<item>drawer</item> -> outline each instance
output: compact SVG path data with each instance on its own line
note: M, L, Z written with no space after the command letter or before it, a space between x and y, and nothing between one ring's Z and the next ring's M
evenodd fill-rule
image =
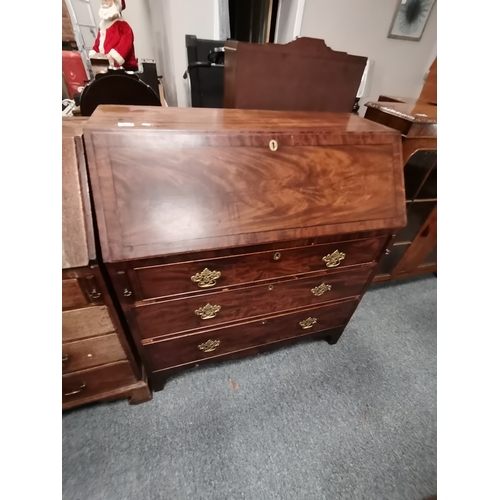
M63 342L67 342L114 332L116 329L111 319L106 306L93 306L85 308L67 311L62 311L62 338Z
M183 336L152 343L144 346L145 354L153 371L157 371L207 359L288 339L314 333L343 325L347 323L357 304L358 300L352 300L285 315L276 316L250 322L212 330L205 332Z
M373 267L364 267L348 271L324 273L312 277L282 281L271 284L263 284L235 289L231 289L158 303L138 306L134 311L139 331L143 339L169 335L213 326L296 309L359 295L363 289L373 271Z
M127 360L111 364L96 368L81 371L62 376L62 404L69 402L96 396L129 386L134 385L137 381Z
M68 279L62 281L62 309L71 309L81 307L85 307L88 303L87 299L82 290L79 284L77 279Z
M93 338L66 343L62 344L62 374L69 373L94 367L119 361L126 359L126 355L123 349L116 333L113 333Z
M255 253L234 256L139 268L135 269L137 280L139 284L143 300L169 296L182 293L205 291L264 280L268 280L329 269L329 266L344 268L351 266L370 263L374 260L385 241L384 237L339 242ZM323 259L329 255L331 259ZM339 259L334 258L340 253Z

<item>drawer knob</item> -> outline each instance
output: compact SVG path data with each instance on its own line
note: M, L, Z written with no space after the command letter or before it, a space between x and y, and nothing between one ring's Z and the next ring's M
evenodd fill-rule
M199 349L204 352L211 352L215 350L219 346L221 342L218 340L209 340L199 345L198 346Z
M196 315L201 316L199 317L203 320L214 318L221 309L221 306L217 305L206 304L205 306L194 311Z
M217 271L212 271L206 268L200 273L196 273L196 274L190 278L193 282L197 283L200 288L205 288L212 287L216 284L216 280L221 277L221 272Z
M299 324L304 330L312 328L313 326L317 321L317 319L315 318L310 317L305 320L301 321Z
M323 283L318 286L314 288L311 289L311 292L316 296L320 296L324 294L326 292L331 290L331 285Z
M81 392L86 386L85 382L82 382L82 383L79 389L73 391L68 393L63 394L64 397L69 396L77 394Z
M322 260L326 263L326 267L337 267L340 263L346 256L346 254L337 250L334 250L336 251L332 253L325 256L324 256Z

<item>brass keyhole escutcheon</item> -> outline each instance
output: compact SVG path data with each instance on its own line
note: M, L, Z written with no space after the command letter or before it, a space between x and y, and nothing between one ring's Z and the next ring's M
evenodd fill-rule
M268 288L269 291L272 291L274 287L272 286L274 285L269 285Z
M280 260L281 256L280 252L276 252L273 257L274 260L276 261Z
M270 150L274 152L275 151L278 149L278 144L276 140L272 140L269 142L269 146Z

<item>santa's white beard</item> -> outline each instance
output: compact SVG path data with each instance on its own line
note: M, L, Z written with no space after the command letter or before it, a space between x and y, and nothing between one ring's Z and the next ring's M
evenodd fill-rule
M106 8L102 6L99 10L99 15L101 20L110 20L116 18L120 16L120 11L118 7L114 2L111 6Z

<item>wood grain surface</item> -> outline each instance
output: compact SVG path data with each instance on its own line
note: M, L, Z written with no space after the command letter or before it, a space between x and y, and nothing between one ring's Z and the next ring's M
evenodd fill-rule
M87 230L85 221L86 217L84 209L75 141L72 137L62 137L62 269L84 266L88 264L90 259L89 256L87 236Z
M202 329L237 321L248 320L256 317L279 313L360 295L372 271L370 267L355 270L328 274L301 279L291 279L268 285L260 285L232 290L214 292L183 299L176 299L154 304L141 306L134 309L135 316L141 335L144 339L170 335L188 331ZM204 319L195 312L208 304L221 308L212 319ZM316 295L311 291L323 285L331 288L320 295Z
M67 342L96 336L116 331L116 328L110 317L107 306L92 306L84 308L66 311L62 311L62 338L63 342Z
M136 111L152 129L145 132L132 110L128 115L106 107L89 119L84 130L88 152L90 170L104 259L109 262L230 246L264 243L287 239L398 227L405 224L405 213L400 204L405 195L401 167L401 145L398 133L372 123L373 129L366 125L369 121L339 114L267 112L232 110L184 110ZM265 115L272 121L281 116L283 120L269 136L262 132L270 125L262 126ZM218 133L196 131L210 119L209 130L219 125ZM134 126L118 127L122 115ZM246 133L237 133L246 116ZM278 143L276 152L270 149L271 139ZM252 134L251 129L263 126L260 133ZM179 132L181 125L190 131Z

